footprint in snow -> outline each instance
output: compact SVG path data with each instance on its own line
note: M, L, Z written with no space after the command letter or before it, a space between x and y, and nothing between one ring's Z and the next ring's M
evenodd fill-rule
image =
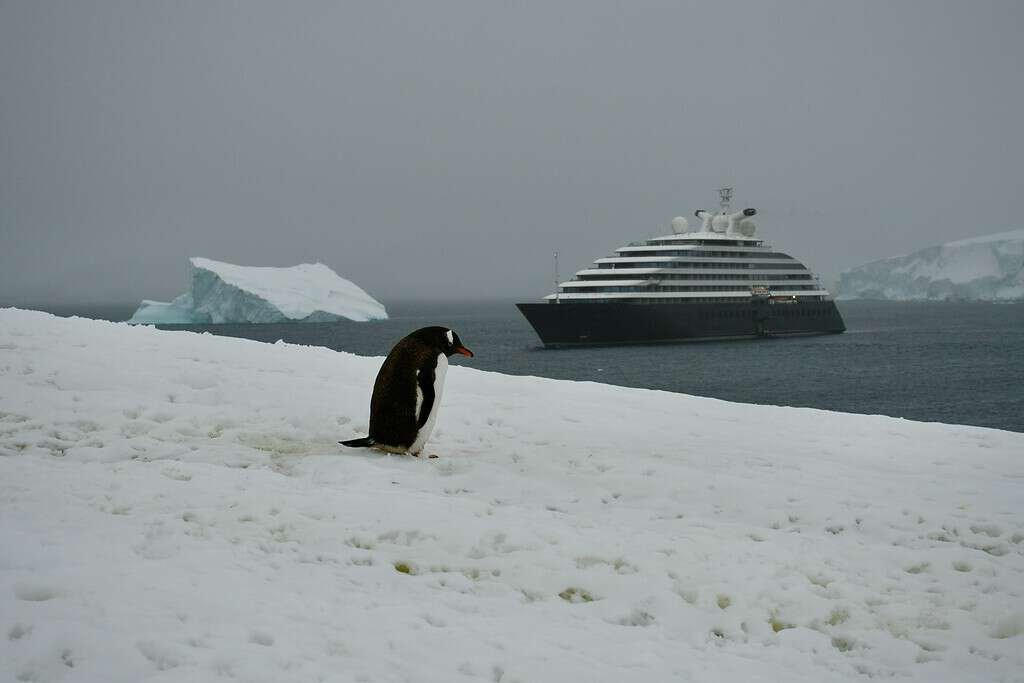
M8 640L13 641L19 640L25 637L30 636L33 630L33 626L19 623L15 623L8 632Z
M36 602L44 602L56 598L59 594L56 590L44 584L34 583L19 583L14 585L14 593L16 598L23 601Z
M251 630L249 636L249 642L268 647L273 645L275 641L274 637L265 631L255 630Z
M1002 532L1001 528L994 524L978 524L976 525L971 525L970 529L974 534L985 535L994 538L1001 536L1003 532Z
M153 641L141 641L136 644L136 648L144 658L151 662L159 671L164 671L175 668L187 662L187 658L171 646Z

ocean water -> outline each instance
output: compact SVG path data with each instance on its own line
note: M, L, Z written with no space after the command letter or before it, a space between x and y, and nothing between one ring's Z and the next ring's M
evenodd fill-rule
M506 373L598 382L679 392L740 402L818 408L857 413L880 414L917 420L976 425L1024 432L1024 304L889 302L844 301L838 304L848 328L844 334L797 338L593 348L545 349L511 301L429 302L388 303L390 320L361 323L171 326L165 329L185 329L270 342L280 340L381 357L406 333L423 326L437 324L453 327L477 356L473 360L456 356L452 363ZM79 315L121 320L131 315L128 309L76 311Z

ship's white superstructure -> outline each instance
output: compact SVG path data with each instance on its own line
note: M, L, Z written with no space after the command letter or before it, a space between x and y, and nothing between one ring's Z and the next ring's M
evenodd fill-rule
M678 217L672 220L673 234L653 238L616 249L614 256L597 259L591 268L578 271L573 280L559 283L557 293L545 297L549 302L696 303L741 302L764 296L809 301L824 300L831 297L815 276L799 261L755 237L756 227L752 220L757 210L729 211L731 188L723 188L720 192L722 199L719 212L698 211L694 214L700 221L700 228L692 233L686 218Z

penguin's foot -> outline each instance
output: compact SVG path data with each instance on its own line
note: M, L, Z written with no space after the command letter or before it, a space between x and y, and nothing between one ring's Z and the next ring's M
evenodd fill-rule
M397 446L391 446L383 444L375 443L372 447L375 451L391 454L405 455L408 452L406 448Z

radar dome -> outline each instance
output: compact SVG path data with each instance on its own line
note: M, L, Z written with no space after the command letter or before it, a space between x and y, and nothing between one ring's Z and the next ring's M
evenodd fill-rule
M678 234L686 233L688 230L688 220L684 217L678 216L673 218L671 222L673 233Z

